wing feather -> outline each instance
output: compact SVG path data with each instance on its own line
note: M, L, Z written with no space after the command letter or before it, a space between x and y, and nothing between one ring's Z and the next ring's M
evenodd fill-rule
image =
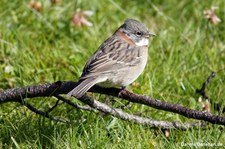
M106 40L99 48L86 64L83 70L83 72L80 79L84 79L93 76L97 76L101 74L108 73L110 72L113 73L120 70L125 68L128 66L134 66L140 62L140 58L139 53L140 48L136 46L132 45L130 45L126 42L117 38L113 37L117 35L113 35L113 36Z

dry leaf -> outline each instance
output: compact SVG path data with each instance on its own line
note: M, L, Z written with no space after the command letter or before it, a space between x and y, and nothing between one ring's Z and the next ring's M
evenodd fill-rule
M29 4L29 6L30 8L40 12L42 10L42 6L41 2L33 0L31 0Z
M207 98L204 102L202 99L202 97L199 97L198 102L199 100L199 104L200 102L202 106L202 111L210 113L211 109L210 108L210 103L208 99Z
M206 112L210 113L211 109L210 111L210 103L207 99L204 103L203 101L202 108L204 112Z
M76 12L73 16L72 21L73 25L78 26L92 26L94 25L85 18L88 16L94 15L93 14L93 12L91 11L80 11Z
M215 6L212 6L211 9L205 10L203 11L203 15L204 14L206 19L208 19L211 23L215 25L219 23L220 22L221 22L220 18L215 14L215 10L219 8Z
M60 2L60 0L50 0L52 4L56 4Z
M170 134L169 130L165 130L164 132L166 137L168 138L170 135Z

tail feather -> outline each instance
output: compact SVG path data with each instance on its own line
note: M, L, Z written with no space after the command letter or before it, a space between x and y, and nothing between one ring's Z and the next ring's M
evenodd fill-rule
M84 80L77 86L71 91L67 94L67 95L71 97L72 96L78 98L82 97L89 89L97 83L96 81L98 80L95 78L88 78Z

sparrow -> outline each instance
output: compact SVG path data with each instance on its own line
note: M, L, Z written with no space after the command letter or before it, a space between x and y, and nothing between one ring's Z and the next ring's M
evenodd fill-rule
M103 42L97 50L88 61L84 67L83 72L79 79L78 84L74 89L67 94L68 96L72 96L77 98L81 98L90 88L96 84L102 87L109 87L124 88L130 84L138 78L138 77L143 71L147 63L149 42L149 37L156 35L149 31L145 24L134 19L127 19L114 33L114 34Z

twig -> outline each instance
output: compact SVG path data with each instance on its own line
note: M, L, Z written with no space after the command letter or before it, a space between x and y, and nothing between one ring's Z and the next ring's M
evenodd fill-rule
M146 125L153 128L170 129L180 129L184 130L192 128L201 127L201 128L206 126L206 123L196 122L198 123L188 123L184 124L180 122L175 121L171 122L163 121L159 121L148 118L145 118L123 112L121 109L114 109L107 105L98 101L97 101L86 95L85 95L79 99L81 101L87 104L91 107L96 109L104 113L112 115L119 118L127 121L131 121L135 123Z
M206 94L205 90L207 86L216 75L215 71L214 73L213 71L208 77L205 82L203 82L201 89L196 89L196 93L201 95L203 98L203 99L207 100L205 99L209 99L209 98ZM214 110L224 113L225 111L225 109L223 105L222 107L222 103L213 103Z
M196 89L196 93L201 95L204 99L209 99L207 95L206 94L205 90L207 86L216 75L215 71L214 73L213 71L204 83L203 82L201 89Z
M51 107L47 112L48 113L49 113L55 109L59 104L59 101L61 100L57 100L55 104L53 104L55 105Z
M30 104L25 101L23 101L24 104L28 109L37 114L50 119L56 121L66 123L76 123L80 121L74 120L69 120L62 118L60 118L52 116L49 115L48 112L45 112L34 107Z
M210 113L205 112L187 108L177 104L172 104L164 102L154 99L148 97L135 94L132 93L127 90L122 90L118 96L126 100L136 103L144 104L145 105L166 111L174 112L175 113L179 114L188 118L192 118L209 122L213 124L218 124L225 125L225 118L224 116L220 116L214 115Z
M59 95L55 95L56 99L57 97L58 99L63 101L71 106L75 107L75 108L89 111L93 111L94 113L95 109L85 106L83 106L76 104L69 100Z
M92 92L104 94L111 95L115 97L119 97L123 99L127 100L131 102L147 105L147 106L166 111L168 111L179 114L188 118L192 118L209 122L213 124L216 124L225 125L225 117L223 116L219 116L208 113L201 111L189 109L180 105L176 104L172 104L168 103L148 97L132 93L125 89L124 90L113 88L102 88L97 86L93 86L88 92ZM63 82L57 81L59 82L52 83L36 85L25 87L13 89L10 89L3 91L0 92L0 103L9 102L22 102L21 99L23 98L27 98L42 97L68 93L72 89L77 86L77 82Z

